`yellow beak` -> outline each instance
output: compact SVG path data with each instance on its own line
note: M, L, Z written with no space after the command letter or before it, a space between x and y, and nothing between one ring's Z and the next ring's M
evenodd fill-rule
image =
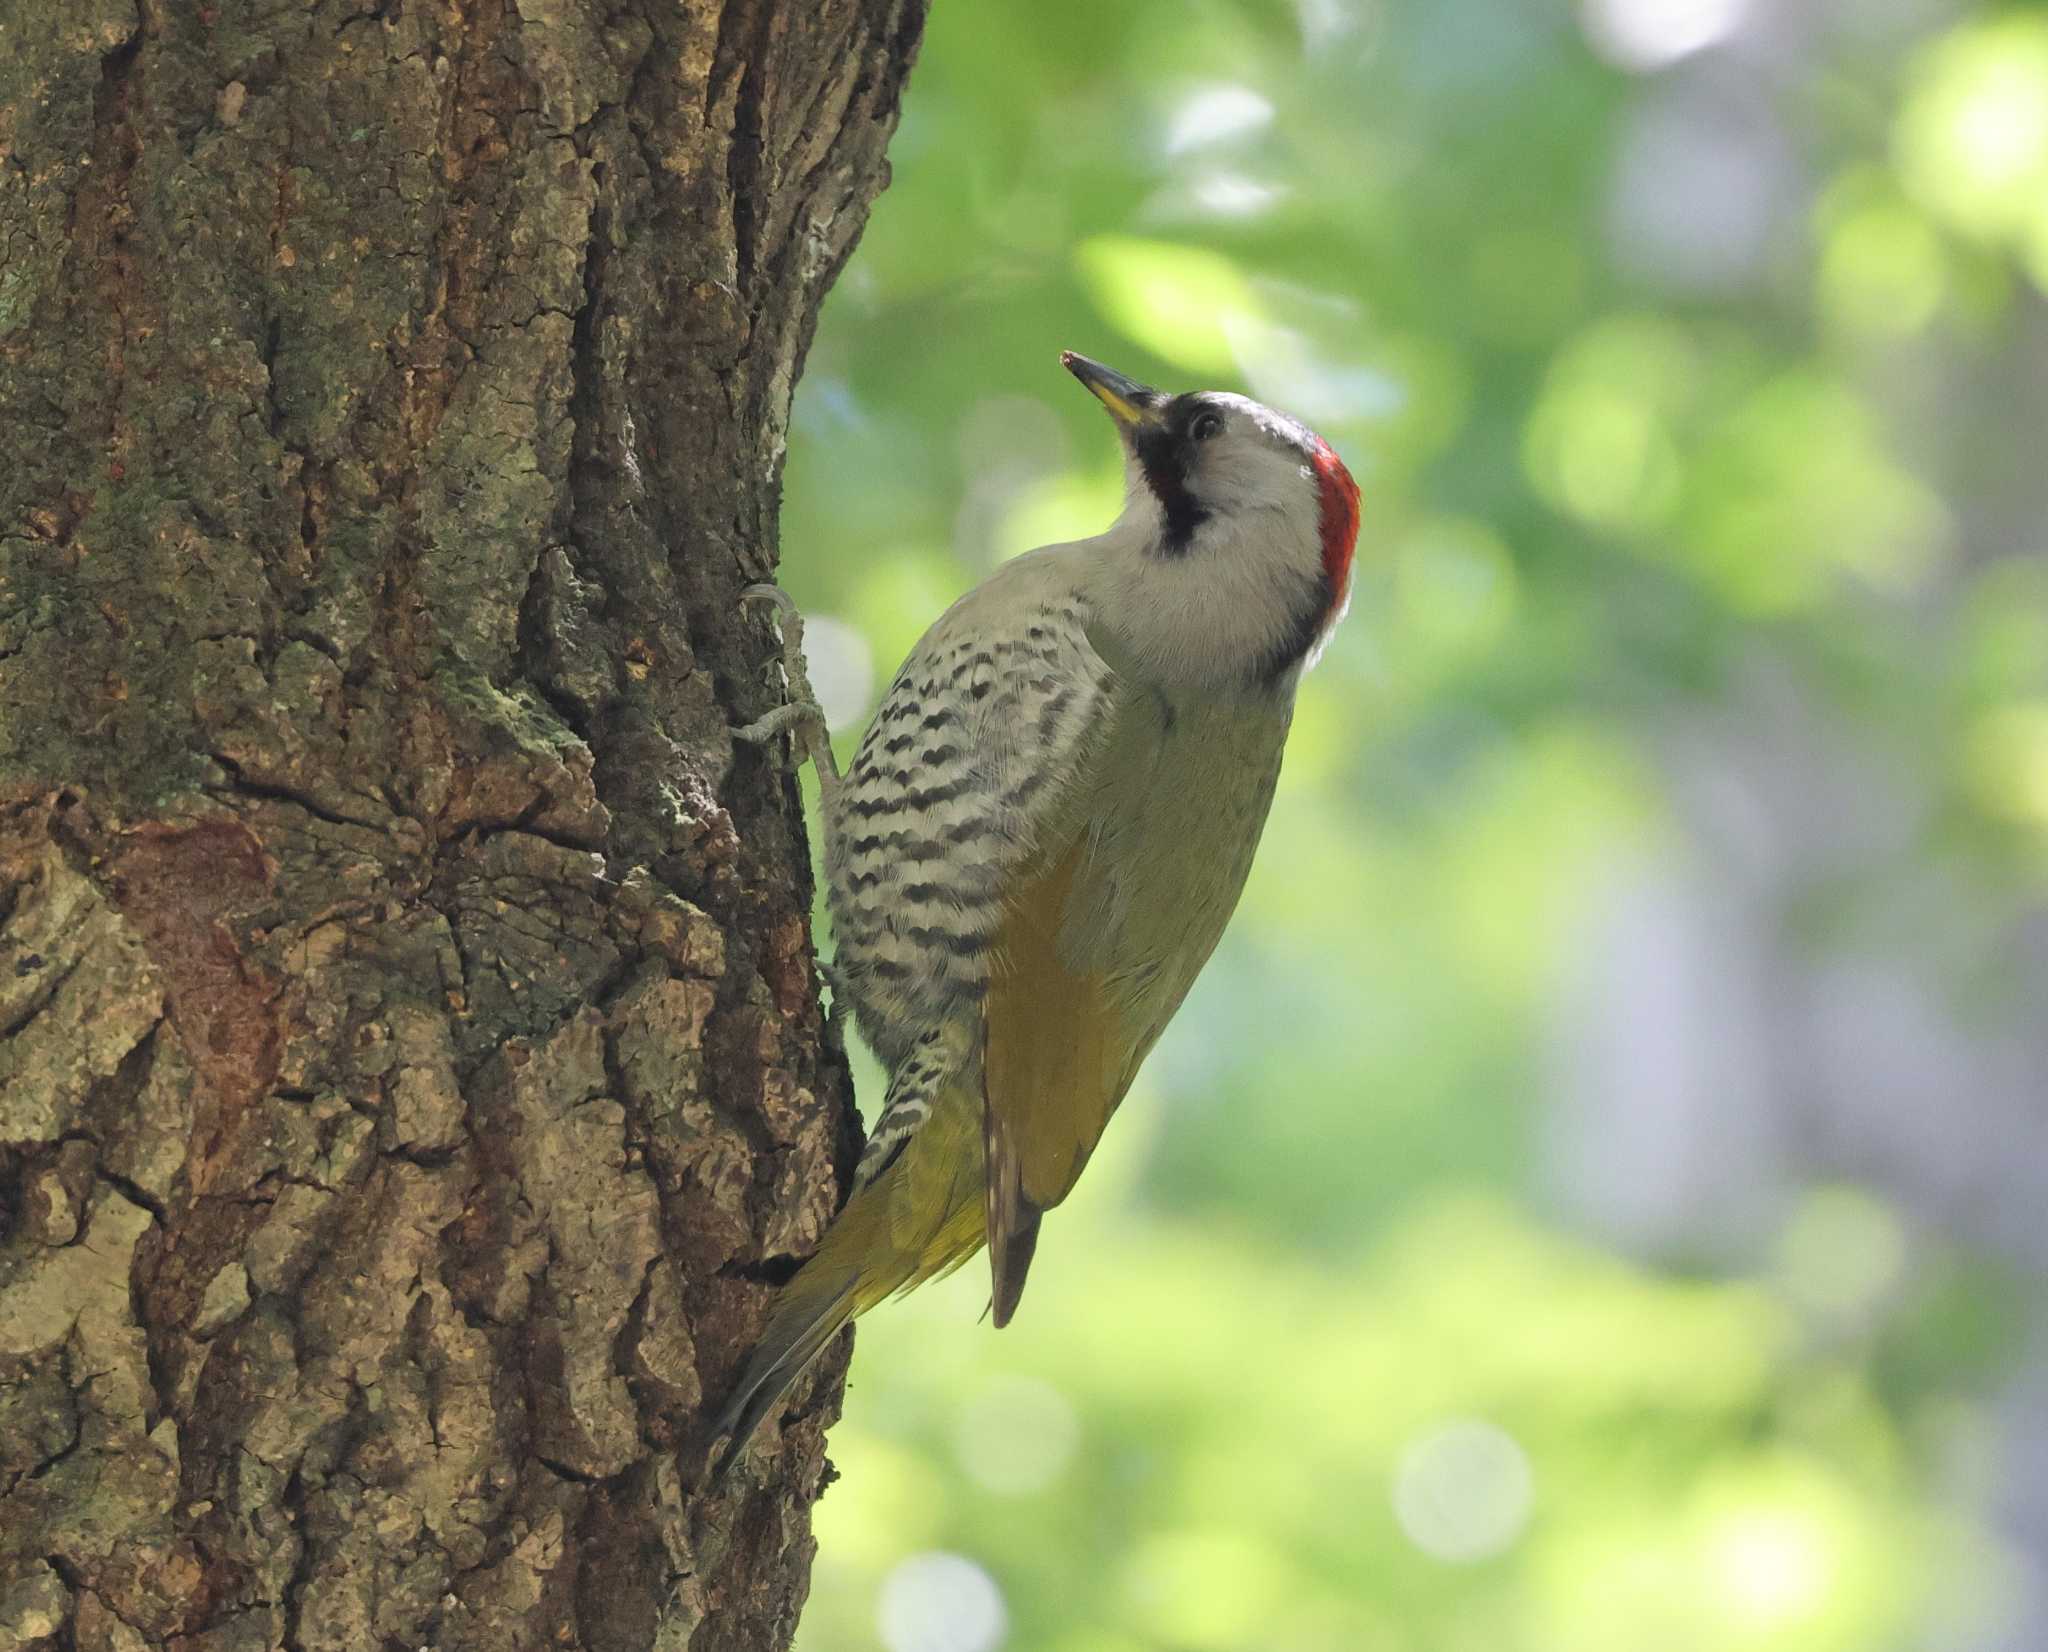
M1061 364L1100 400L1121 428L1128 432L1155 420L1166 398L1159 392L1132 379L1105 365L1072 351L1063 351Z

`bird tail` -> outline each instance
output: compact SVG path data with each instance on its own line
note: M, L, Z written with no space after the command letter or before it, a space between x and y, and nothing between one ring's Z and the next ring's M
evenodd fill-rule
M713 1481L723 1480L761 1422L843 1326L891 1295L951 1270L979 1249L985 1238L979 1132L956 1125L954 1108L940 1107L882 1173L855 1192L808 1261L781 1290L761 1340L715 1424L712 1439L725 1441L713 1465Z
M713 1483L722 1481L764 1418L840 1329L853 1320L856 1278L843 1273L811 1281L816 1262L807 1265L785 1289L768 1327L714 1426L713 1439L724 1441L712 1468Z

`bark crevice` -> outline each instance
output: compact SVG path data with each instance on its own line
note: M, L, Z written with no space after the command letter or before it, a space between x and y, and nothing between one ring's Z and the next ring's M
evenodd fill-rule
M190 8L2 0L1 129L0 417L15 436L0 491L0 1539L0 1640L80 1652L631 1647L736 1652L785 1647L803 1596L836 1364L745 1485L706 1492L699 1431L759 1323L762 1259L805 1251L833 1209L857 1137L841 1057L823 1043L806 918L811 892L793 786L762 760L734 761L725 705L765 706L774 640L735 600L770 569L788 397L821 300L873 200L923 7L909 0L353 7L327 26L231 0Z

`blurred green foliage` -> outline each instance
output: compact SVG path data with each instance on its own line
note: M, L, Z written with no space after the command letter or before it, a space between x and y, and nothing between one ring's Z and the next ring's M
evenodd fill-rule
M1998 1536L1966 1467L1993 1449L1982 1402L2017 1357L2034 1288L1902 1216L1885 1192L1817 1182L1732 1253L1623 1258L1542 1195L1546 1051L1586 916L1625 868L1681 843L1668 733L1697 708L1746 715L1735 685L1764 658L1918 802L1911 830L1787 915L1796 940L1871 925L1865 893L1939 882L1939 934L1905 925L1888 945L1938 952L1995 1009L2001 927L2048 888L2048 566L2037 509L2048 443L2006 358L2048 284L2048 14L2036 5L1773 6L1739 0L1272 0L938 6L869 232L831 300L798 397L784 505L784 578L816 622L814 670L851 743L894 664L944 605L1005 555L1104 526L1121 487L1111 431L1055 359L1072 346L1169 387L1239 387L1307 418L1347 456L1368 501L1353 614L1304 690L1281 793L1239 920L1073 1200L1050 1221L1018 1324L991 1335L978 1266L864 1321L820 1539L803 1652L1394 1652L1854 1652L1965 1645L2011 1621L2030 1563Z

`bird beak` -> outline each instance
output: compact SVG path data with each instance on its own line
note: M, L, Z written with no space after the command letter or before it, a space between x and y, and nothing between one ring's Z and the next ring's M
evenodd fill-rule
M1158 409L1166 399L1162 394L1100 363L1071 351L1063 351L1061 357L1062 365L1100 400L1123 431L1127 433L1158 418Z

